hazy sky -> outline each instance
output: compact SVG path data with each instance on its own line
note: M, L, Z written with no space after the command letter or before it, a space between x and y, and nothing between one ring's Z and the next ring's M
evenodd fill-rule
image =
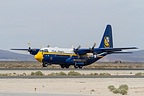
M47 46L49 44L54 47L71 47L72 43L76 47L80 45L85 48L87 46L85 45L92 46L95 41L98 47L102 37L104 31L107 24L111 24L113 28L114 47L138 46L140 49L144 49L144 0L0 0L0 49L4 49L8 50L11 48L27 48L28 46L27 42L31 42L31 46L34 47L39 48L43 46Z

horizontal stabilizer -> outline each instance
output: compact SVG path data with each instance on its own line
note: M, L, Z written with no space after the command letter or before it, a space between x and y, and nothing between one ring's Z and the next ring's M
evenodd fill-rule
M131 49L139 49L136 47L128 47L124 48L100 48L102 51L109 52L119 51Z

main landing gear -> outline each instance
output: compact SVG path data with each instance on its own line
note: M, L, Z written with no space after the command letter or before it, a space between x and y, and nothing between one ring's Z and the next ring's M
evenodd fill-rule
M69 65L60 65L62 69L63 68L69 68Z
M78 65L74 65L74 68L77 69L82 69L83 66ZM52 65L46 62L43 62L42 66L44 67L48 67L48 65ZM63 70L65 68L68 69L70 65L60 65Z
M62 69L63 67L63 69L66 68L66 69L69 68L70 65L60 65ZM83 66L75 65L74 64L74 68L77 69L82 69Z
M74 65L74 68L76 69L80 68L78 69L82 69L83 66L78 65Z

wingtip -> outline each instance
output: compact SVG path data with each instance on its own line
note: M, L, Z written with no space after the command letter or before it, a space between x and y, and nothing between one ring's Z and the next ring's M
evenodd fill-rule
M137 47L133 47L133 49L140 49Z

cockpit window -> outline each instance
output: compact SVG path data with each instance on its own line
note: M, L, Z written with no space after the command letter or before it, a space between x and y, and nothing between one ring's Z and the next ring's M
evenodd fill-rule
M48 49L44 49L43 52L48 52Z
M43 50L38 51L41 52L43 52Z

